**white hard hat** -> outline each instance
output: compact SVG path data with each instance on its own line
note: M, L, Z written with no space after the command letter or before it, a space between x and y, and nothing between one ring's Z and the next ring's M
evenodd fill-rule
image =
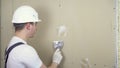
M41 21L38 17L38 13L34 10L36 9L34 9L30 6L28 6L24 5L26 6L22 6L18 8L17 8L13 15L12 23L21 23L34 22L40 22Z

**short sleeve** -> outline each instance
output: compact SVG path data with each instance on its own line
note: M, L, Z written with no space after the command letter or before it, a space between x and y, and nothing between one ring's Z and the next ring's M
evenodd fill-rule
M36 51L33 47L29 46L22 47L22 50L21 50L19 59L22 64L23 64L28 68L40 68L42 64L42 62L38 55Z

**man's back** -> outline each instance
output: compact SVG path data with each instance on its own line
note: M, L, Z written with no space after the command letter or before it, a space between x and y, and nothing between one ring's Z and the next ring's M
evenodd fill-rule
M16 37L11 38L13 39L11 40L9 45L8 48L14 44L18 42L22 42L25 43L21 45L16 47L10 52L7 64L7 68L40 68L41 64L42 66L42 61L40 60L38 55L34 48L30 46L23 40L15 36Z

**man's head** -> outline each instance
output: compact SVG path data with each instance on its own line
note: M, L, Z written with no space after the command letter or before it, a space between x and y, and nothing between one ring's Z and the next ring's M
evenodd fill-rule
M28 37L32 37L36 31L36 23L41 21L38 17L38 13L35 11L36 10L29 6L22 6L18 8L17 8L13 15L13 17L12 22L15 28L15 32L21 32L21 31L26 34L27 34Z
M27 23L13 23L15 30L15 32L22 32L28 36L26 37L33 37L36 31L36 27L37 23L29 22Z

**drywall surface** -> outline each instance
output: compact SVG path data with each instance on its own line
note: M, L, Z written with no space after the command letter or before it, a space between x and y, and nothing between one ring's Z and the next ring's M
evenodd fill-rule
M115 11L114 7L115 4L113 0L14 0L10 1L6 0L2 0L2 5L1 28L1 34L2 54L2 58L1 63L2 61L2 67L0 68L3 68L4 57L4 52L5 48L7 45L14 32L13 29L11 22L13 11L18 7L22 5L30 5L36 9L39 14L40 19L42 19L42 22L37 24L37 31L34 37L35 38L30 39L28 43L36 49L40 57L45 64L48 65L50 64L52 60L52 56L55 49L53 47L53 41L59 40L63 40L64 41L64 45L62 49L63 56L63 60L59 67L60 68L113 68L115 67L116 59L116 50L114 29L115 19ZM57 31L59 26L63 26L63 24L66 28L66 34L64 37L63 35L59 36Z

